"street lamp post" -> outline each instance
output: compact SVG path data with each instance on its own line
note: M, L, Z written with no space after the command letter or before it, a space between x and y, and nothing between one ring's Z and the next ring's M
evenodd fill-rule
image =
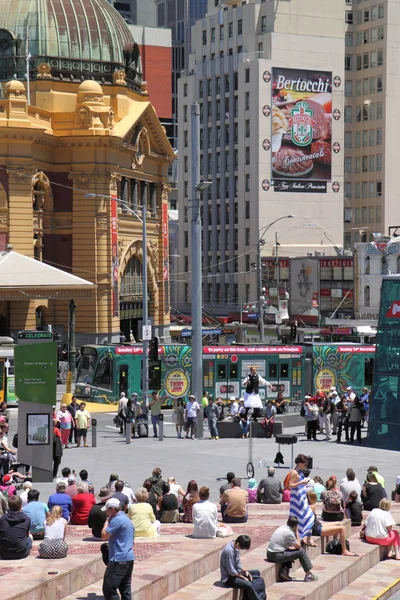
M258 266L258 292L259 296L258 305L260 340L263 344L265 340L264 325L264 301L262 281L262 273L261 250L262 247L265 243L264 237L268 230L276 223L281 220L288 218L295 218L295 215L286 215L275 220L260 230L262 232L259 238L257 246L258 258L257 264ZM279 268L279 264L278 257L276 256L275 265L278 270ZM279 289L277 290L278 302L278 312L279 310ZM276 254L277 256L277 236L275 236L276 244ZM279 284L278 278L279 276L277 269L277 282Z
M199 140L200 122L200 111L198 103L194 102L191 107L191 163L192 169L192 210L191 233L191 307L192 329L192 392L201 408L197 420L197 439L203 439L203 409L201 405L203 382L202 357L203 353L202 346L202 256L201 223L200 196L211 184L211 182L200 182L200 144Z
M85 194L85 198L89 199L100 198L109 199L116 202L137 218L142 225L142 278L143 300L143 307L142 322L143 326L149 325L148 318L148 276L147 271L148 265L147 242L147 207L144 197L141 209L141 216L127 204L124 200L107 195L99 194ZM143 358L142 363L142 385L143 407L147 412L148 398L148 354L149 340L145 340L142 335Z

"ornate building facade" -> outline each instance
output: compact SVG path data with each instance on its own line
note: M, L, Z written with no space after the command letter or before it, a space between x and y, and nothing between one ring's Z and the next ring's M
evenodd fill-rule
M168 232L167 170L175 156L151 103L142 76L139 50L124 20L106 0L9 0L0 3L0 78L3 82L3 97L0 101L0 243L4 250L9 243L14 250L68 271L96 284L97 289L92 298L79 300L76 316L77 344L118 341L121 329L128 338L130 331L137 337L142 316L142 225L138 217L145 206L147 220L148 254L148 287L149 315L159 336L167 338L169 329ZM66 333L68 324L68 302L51 298L41 301L27 301L0 305L0 333L4 334L48 324L61 334ZM25 76L29 63L29 81Z

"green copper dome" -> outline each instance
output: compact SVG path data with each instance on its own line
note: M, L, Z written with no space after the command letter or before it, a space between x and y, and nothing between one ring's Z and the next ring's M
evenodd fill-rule
M128 26L120 15L107 0L0 0L0 80L8 80L15 76L19 79L24 79L26 72L26 55L28 49L31 56L30 63L30 76L36 78L38 65L44 63L50 66L49 77L72 80L92 79L105 83L112 83L113 73L124 68L127 74L126 83L139 90L141 81L141 64L139 51Z

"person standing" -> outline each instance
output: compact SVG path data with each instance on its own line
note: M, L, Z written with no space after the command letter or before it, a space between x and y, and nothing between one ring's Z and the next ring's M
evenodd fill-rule
M119 422L120 434L124 434L125 433L126 425L126 413L125 411L127 406L128 400L125 393L121 392L120 398L118 404L118 414Z
M325 432L325 440L327 441L331 440L331 416L333 411L333 407L331 399L329 395L327 395L324 400L322 408L323 425Z
M72 425L72 417L70 413L67 409L67 405L64 402L60 407L60 412L59 410L56 416L57 420L60 424L61 440L64 448L69 448L69 442L70 432Z
M152 398L149 404L149 408L151 409L151 418L153 429L153 436L154 438L158 437L158 433L157 428L159 424L160 417L163 400L162 398L158 396L156 392L152 392L151 397Z
M60 430L56 426L56 422L54 419L53 424L53 478L57 478L58 470L61 463L62 456L63 454L63 450Z
M184 417L185 409L184 404L182 398L178 398L174 404L172 415L172 420L174 421L176 428L177 436L178 440L182 438L182 430L184 423Z
M290 505L289 516L295 516L298 520L298 527L299 535L301 539L307 538L311 536L314 520L314 515L309 506L309 505L306 493L306 486L309 480L304 478L303 471L307 466L308 459L304 454L299 454L295 460L296 467L290 471L290 475L288 485L291 493L290 500Z
M194 395L192 393L189 397L189 401L186 407L186 420L187 430L186 439L189 439L189 428L190 430L190 435L191 439L195 439L197 434L197 415L200 409L200 407L196 400Z
M107 512L107 518L101 533L101 538L109 543L109 560L104 574L103 583L103 593L105 600L117 600L119 591L122 600L131 600L131 582L134 563L134 554L133 550L134 536L134 525L127 515L122 511L119 500L115 498L111 498L106 503L102 510Z
M363 417L365 412L363 403L359 399L357 396L354 400L350 406L347 411L349 420L350 430L350 443L354 445L354 437L356 431L357 433L357 441L361 444L361 425Z
M263 407L259 392L259 386L266 386L272 390L271 384L262 377L256 373L257 365L251 365L249 373L242 383L243 386L246 386L244 397L244 405L247 410L253 409L253 418L256 419L261 413Z
M79 406L77 402L77 397L73 396L70 404L68 406L67 404L67 409L70 413L72 418L72 424L69 435L69 443L72 443L73 439L75 444L76 442L77 444L76 433L76 421L75 423L76 415L77 410L78 412Z
M87 430L89 429L91 416L89 412L86 409L86 403L82 402L80 405L79 409L76 414L76 419L75 419L77 431L76 429L77 445L79 449L80 445L81 438L83 438L84 447L88 447L88 444L86 443L87 435Z
M217 424L217 420L219 415L219 410L218 406L214 402L213 397L209 397L208 404L206 408L206 414L208 421L211 439L219 440Z
M317 404L310 401L311 399L309 395L305 397L306 400L304 404L304 414L306 419L307 427L307 441L312 439L316 442L316 436L319 417L319 409Z
M203 390L202 400L201 401L203 412L203 417L206 418L207 416L206 411L209 401L208 392L205 390Z

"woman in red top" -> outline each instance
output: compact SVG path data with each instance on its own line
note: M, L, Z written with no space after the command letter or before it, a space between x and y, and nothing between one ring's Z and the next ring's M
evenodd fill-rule
M196 480L191 480L188 484L186 494L183 499L182 506L184 512L182 520L187 523L193 523L193 517L192 513L193 505L199 501L198 486Z
M74 525L88 525L88 519L91 509L96 502L94 495L88 492L88 485L85 483L79 483L77 486L78 494L72 498L72 511L70 523Z

